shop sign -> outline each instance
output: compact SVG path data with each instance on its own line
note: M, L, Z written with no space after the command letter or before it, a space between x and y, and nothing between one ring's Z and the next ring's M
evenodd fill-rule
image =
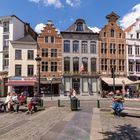
M22 77L15 76L11 76L10 78L9 76L9 80L22 80Z

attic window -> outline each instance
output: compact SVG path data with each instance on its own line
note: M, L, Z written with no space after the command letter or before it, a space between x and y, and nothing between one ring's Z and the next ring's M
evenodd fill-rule
M83 31L83 23L79 22L78 24L77 22L77 26L76 31Z

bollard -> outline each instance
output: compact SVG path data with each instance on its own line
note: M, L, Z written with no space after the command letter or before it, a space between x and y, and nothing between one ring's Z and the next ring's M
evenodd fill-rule
M100 100L97 100L97 108L100 108Z
M58 107L60 107L60 99L58 99Z

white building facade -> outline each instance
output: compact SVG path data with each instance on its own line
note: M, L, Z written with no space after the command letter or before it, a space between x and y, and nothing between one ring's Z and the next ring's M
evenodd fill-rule
M77 94L86 95L93 95L93 94L98 92L98 77L99 79L98 70L98 47L97 49L98 43L98 34L92 32L87 26L84 20L82 19L77 19L68 29L63 32L61 32L63 45L62 53L63 57L62 65L64 88L64 93L68 95L70 88L75 89L75 90Z
M130 79L135 80L139 80L140 78L140 18L137 18L135 23L130 26L126 29L125 28L126 35L126 39L127 55L127 74L129 78L130 76Z
M22 55L22 56L26 55L26 48L27 50L29 46L29 49L37 48L36 46L38 45L34 44L29 44L30 40L21 42L19 39L24 38L29 30L29 24L28 24L24 22L20 19L14 15L10 15L12 16L1 16L0 19L0 80L1 80L0 84L1 88L0 92L0 96L5 96L9 90L10 92L11 90L12 89L8 86L13 86L8 84L9 81L11 76L16 76L14 71L15 69L15 63L19 64L19 66L21 62L17 61L15 61L15 52L16 48L20 50L20 49L22 50L23 48ZM23 75L27 75L25 71L22 71L21 77ZM23 66L25 62L26 63L28 63L20 59L23 61ZM29 62L33 64L34 64L34 60L33 62ZM31 32L32 32L31 34L33 33L33 29ZM26 68L25 65L24 67ZM34 53L36 53L35 51ZM36 67L35 68L36 70Z

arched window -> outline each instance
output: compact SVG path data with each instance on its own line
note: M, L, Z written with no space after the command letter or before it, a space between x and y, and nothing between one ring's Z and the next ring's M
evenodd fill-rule
M83 23L82 22L78 22L77 25L76 31L83 31Z
M82 41L82 53L88 53L88 48L87 41Z
M75 72L79 72L79 59L80 58L76 57L74 58L73 59L73 71Z
M111 29L110 33L111 31L111 37L114 37L114 29Z
M79 41L73 41L73 53L79 53Z
M64 57L64 72L69 72L70 70L70 58L68 57Z
M70 53L70 41L68 40L64 40L64 52L68 53L69 51Z

